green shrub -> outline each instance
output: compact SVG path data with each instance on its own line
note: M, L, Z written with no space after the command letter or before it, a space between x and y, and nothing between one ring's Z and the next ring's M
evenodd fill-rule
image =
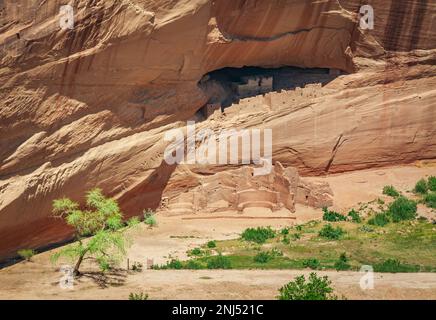
M383 194L388 196L396 198L397 197L401 194L396 190L394 186L390 185L389 186L385 186L383 189Z
M436 176L430 176L428 179L428 187L430 191L436 191Z
M428 188L427 181L424 179L420 179L416 184L414 190L415 193L422 194L426 194L428 190Z
M296 241L300 239L301 239L301 234L297 233L293 233L295 234L292 234L292 240Z
M352 222L357 223L361 223L361 218L358 212L353 209L348 213L348 217L350 217Z
M333 211L329 211L326 207L322 209L324 213L323 216L323 220L326 221L333 222L342 221L346 221L346 217L343 215L339 213Z
M203 250L202 252L201 248L195 248L193 249L188 252L188 256L199 256L203 254Z
M273 258L269 253L265 252L260 252L254 257L254 261L257 263L263 263L263 264L268 262L269 261Z
M207 243L207 247L213 249L211 248L216 248L217 244L216 246L216 241L210 241Z
M210 269L231 269L231 262L229 258L220 254L218 256L210 257L207 263L207 268Z
M417 212L417 205L415 201L406 198L402 196L400 196L393 202L389 206L388 213L391 218L393 222L397 222L405 220L411 220L416 218Z
M399 261L396 259L388 259L382 262L383 263L374 264L374 271L377 272L387 272L391 273L406 272L418 272L420 269L420 267L415 265L411 265L403 264Z
M289 233L290 228L288 227L284 227L286 228L282 228L280 232L281 235L288 235Z
M311 258L303 260L303 265L305 268L309 268L315 270L320 269L320 265L321 267L319 260L315 258Z
M288 245L290 244L290 240L288 236L286 235L285 235L282 240L282 243Z
M155 214L153 210L149 208L148 209L144 209L143 212L144 219L148 218L149 217L154 215Z
M243 240L254 242L261 244L265 243L268 239L270 239L274 238L276 234L275 233L271 228L272 227L259 227L257 228L249 228L244 231L241 236Z
M359 231L367 233L374 232L374 229L367 225L364 225L362 226L358 229Z
M172 259L171 261L167 262L168 263L161 268L164 269L174 269L178 270L183 269L183 264L180 260L176 259Z
M274 248L270 250L269 253L272 257L279 257L283 256L283 252L280 250L276 248Z
M150 227L153 227L157 225L157 221L155 215L151 215L146 217L145 216L144 223L146 224Z
M388 215L385 213L377 213L377 214L368 220L368 224L371 225L383 227L389 223L390 221Z
M436 209L436 192L432 192L426 195L425 196L423 200L424 200L424 202L428 207Z
M345 270L349 270L351 267L349 263L348 264L348 259L346 255L346 253L342 253L339 258L335 263L334 266L337 271Z
M278 299L281 300L334 300L338 298L333 294L333 289L331 286L331 282L327 276L322 277L318 277L316 273L311 273L307 282L304 275L293 278L295 279L279 289L279 293Z
M185 268L188 269L192 270L196 270L203 269L203 265L200 263L194 260L189 260L186 264Z
M31 261L32 257L36 254L36 251L32 249L21 249L23 250L19 250L17 253L21 258L27 261Z
M132 270L138 272L142 272L143 266L140 262L134 262L132 265Z
M141 292L139 293L130 293L129 296L129 300L148 300L149 297L148 294Z
M428 218L423 216L421 216L416 219L420 222L428 222Z
M319 236L330 240L336 240L340 238L341 236L345 234L345 232L342 228L338 227L335 228L331 226L333 225L328 224L323 226L319 233Z

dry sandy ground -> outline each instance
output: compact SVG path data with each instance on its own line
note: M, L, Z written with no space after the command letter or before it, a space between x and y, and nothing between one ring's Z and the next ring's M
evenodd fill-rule
M300 274L308 274L310 271L294 271L290 270L276 271L261 270L199 271L178 271L174 270L158 271L148 270L138 273L121 270L103 277L96 272L91 265L85 264L82 270L90 272L75 282L74 290L60 289L59 282L62 276L58 266L54 266L48 261L52 252L46 252L34 257L33 262L24 262L0 270L0 299L126 299L130 292L146 291L152 299L273 299L277 294L278 288ZM220 213L218 217L208 216L158 217L158 228L150 229L142 225L135 230L129 231L134 243L128 253L130 263L137 261L147 265L147 259L153 259L153 263L163 264L170 256L186 259L186 251L212 239L219 240L237 238L242 230L251 226L266 226L281 227L322 217L320 210L297 206L297 212L290 217L287 211L271 213L259 211L249 212L243 215L232 213ZM407 166L403 167L361 171L322 178L330 183L335 194L335 206L340 209L347 209L361 202L371 201L380 196L383 185L390 184L405 192L411 189L416 181L423 177L436 174L436 167ZM337 272L320 272L329 276L339 295L343 295L350 299L436 299L436 274L376 274L375 289L363 291L359 285L361 274L357 272ZM420 207L421 213L435 217L435 213ZM126 268L127 260L120 268Z

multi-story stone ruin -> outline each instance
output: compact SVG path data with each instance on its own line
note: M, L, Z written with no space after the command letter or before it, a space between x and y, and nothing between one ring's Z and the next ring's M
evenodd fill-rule
M232 84L236 94L240 98L244 98L258 95L267 93L273 91L273 77L269 76L246 76L242 77L240 82L236 82Z
M276 211L285 208L291 212L295 212L295 204L297 203L317 208L327 207L333 205L333 193L327 183L321 182L309 182L299 176L296 168L285 168L277 161L273 170L269 175L253 177L253 168L248 166L233 170L219 173L201 178L191 173L190 184L196 185L188 191L180 193L174 187L172 193L164 195L165 201L159 211L172 215L202 213L210 213L231 210L241 212L249 208L264 208Z

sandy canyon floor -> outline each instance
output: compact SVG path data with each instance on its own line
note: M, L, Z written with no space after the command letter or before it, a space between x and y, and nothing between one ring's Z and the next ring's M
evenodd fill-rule
M145 270L141 272L126 271L127 260L120 266L120 270L101 276L94 267L85 263L83 270L87 274L75 281L73 289L61 289L59 282L62 277L58 265L52 265L49 258L53 251L40 254L34 257L32 262L22 262L0 270L0 299L127 299L130 292L147 292L151 299L274 299L280 287L300 274L309 274L310 270L201 270L197 271L181 270ZM321 218L322 211L297 205L297 211L289 219L289 214L284 212L269 213L256 210L242 215L230 212L214 215L176 216L170 217L158 216L158 226L152 229L142 224L139 228L129 231L133 242L128 254L130 262L137 261L146 265L148 259L153 259L153 263L160 264L172 257L187 259L186 251L211 240L221 240L238 238L240 233L247 227L258 226L270 226L277 228ZM361 202L370 201L380 197L383 186L390 184L395 185L400 191L407 192L416 181L425 176L436 175L436 166L417 164L418 165L360 171L334 175L322 178L329 182L335 194L335 209L346 210ZM436 299L436 273L375 274L375 289L362 291L358 283L362 275L358 272L347 272L325 271L317 274L329 276L338 295L351 299ZM419 206L419 212L431 218L436 217L435 212Z

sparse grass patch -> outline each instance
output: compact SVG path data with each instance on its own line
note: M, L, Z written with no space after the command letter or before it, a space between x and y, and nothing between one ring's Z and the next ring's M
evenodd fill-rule
M141 293L130 293L129 296L129 300L148 300L149 296L149 295L143 292L139 292Z
M189 260L186 264L184 268L186 269L193 270L197 270L204 269L204 265L199 262L195 260Z
M288 236L289 235L285 235L282 240L282 243L286 245L289 245L290 244L290 240Z
M182 262L178 259L172 259L164 265L156 265L152 266L152 269L157 270L161 270L172 269L179 270L184 268L184 266Z
M301 234L299 233L294 233L291 235L292 239L292 240L296 241L301 239Z
M416 272L420 271L420 267L416 265L404 264L399 261L400 260L394 259L388 259L380 263L374 264L374 271L377 272L400 273L398 272Z
M254 257L254 261L257 263L265 263L274 258L267 252L260 252Z
M303 261L303 265L305 268L309 268L315 270L320 269L321 267L321 265L318 259L314 258L310 258L308 259L304 259Z
M383 189L383 194L391 197L395 198L401 195L400 194L397 190L396 190L394 186L390 185L389 186L385 186Z
M376 213L373 217L368 220L368 224L370 225L382 227L386 226L390 221L388 215L385 213Z
M374 229L367 225L362 225L358 230L361 232L365 233L369 233L374 232Z
M232 268L230 259L228 257L224 256L221 254L217 255L219 256L210 257L207 262L207 268L210 269L230 269Z
M283 235L279 232L264 245L239 239L220 241L216 243L219 252L225 252L226 256L196 256L187 261L169 264L174 268L191 269L224 268L241 269L274 269L279 270L312 268L318 270L357 270L363 265L377 265L378 270L390 270L394 268L401 270L417 270L421 272L436 272L436 256L432 254L436 249L436 235L433 225L427 221L413 220L407 220L385 225L382 229L365 224L357 224L350 221L344 221L338 222L334 225L321 222L304 224L301 230L302 238L298 241L283 242L284 237L291 241L293 227L289 235ZM334 241L328 237L322 237L318 234L326 229L336 237L338 233L342 235ZM401 261L400 268L396 267L390 262L383 264L386 259L394 259Z

